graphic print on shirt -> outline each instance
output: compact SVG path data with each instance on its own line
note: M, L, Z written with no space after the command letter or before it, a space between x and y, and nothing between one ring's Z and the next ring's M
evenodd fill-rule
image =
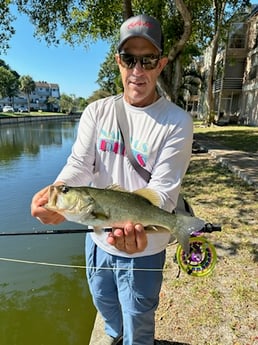
M104 152L112 152L116 154L125 155L125 147L120 134L120 130L116 132L114 131L109 132L103 129L101 129L100 134L100 136L98 140L98 150ZM144 167L146 164L148 156L148 147L147 143L140 142L139 139L135 140L132 138L130 139L131 145L131 149L134 156L139 164Z

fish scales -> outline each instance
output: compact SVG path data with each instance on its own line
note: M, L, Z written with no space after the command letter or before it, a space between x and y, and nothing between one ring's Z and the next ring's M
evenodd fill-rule
M67 220L82 224L93 226L97 230L106 227L123 228L127 222L137 223L141 223L147 231L168 231L177 238L178 242L183 246L184 250L188 251L190 234L201 229L204 225L204 221L195 217L171 213L158 207L160 200L159 196L155 191L148 189L139 190L131 193L123 190L116 186L109 187L104 189L89 187L73 187L62 185L60 186L50 186L49 191L49 200L45 207L50 210L57 212L63 215Z

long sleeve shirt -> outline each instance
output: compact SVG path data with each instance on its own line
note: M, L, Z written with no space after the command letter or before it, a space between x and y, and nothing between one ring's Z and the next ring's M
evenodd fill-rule
M86 108L81 117L76 140L66 164L56 179L72 186L90 185L99 188L104 188L114 184L119 185L130 192L145 187L155 190L159 194L161 201L161 207L170 212L175 208L182 180L188 166L191 157L193 129L191 116L183 110L161 96L154 104L144 107L136 107L124 102L132 151L139 164L152 173L148 184L134 169L126 155L116 116L114 97L112 96L92 103ZM148 233L148 246L143 252L130 255L120 251L106 242L107 233L92 233L93 240L104 250L112 254L131 257L155 254L165 248L170 238L170 233Z

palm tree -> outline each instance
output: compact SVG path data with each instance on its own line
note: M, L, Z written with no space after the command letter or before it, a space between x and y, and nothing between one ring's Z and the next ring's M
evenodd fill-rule
M27 97L28 111L29 113L30 111L30 94L35 90L36 86L36 85L32 78L28 75L24 76L21 76L19 80L20 80L20 90L25 93Z

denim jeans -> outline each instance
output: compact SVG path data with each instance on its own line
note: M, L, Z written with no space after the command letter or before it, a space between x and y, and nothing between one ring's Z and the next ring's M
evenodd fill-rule
M127 258L111 255L99 248L92 240L89 234L86 237L86 261L88 282L95 306L102 316L105 322L105 332L109 335L115 338L123 334L123 345L147 345L154 344L155 321L155 312L158 306L159 300L159 296L162 280L162 270L165 260L165 251L154 255L136 258Z

